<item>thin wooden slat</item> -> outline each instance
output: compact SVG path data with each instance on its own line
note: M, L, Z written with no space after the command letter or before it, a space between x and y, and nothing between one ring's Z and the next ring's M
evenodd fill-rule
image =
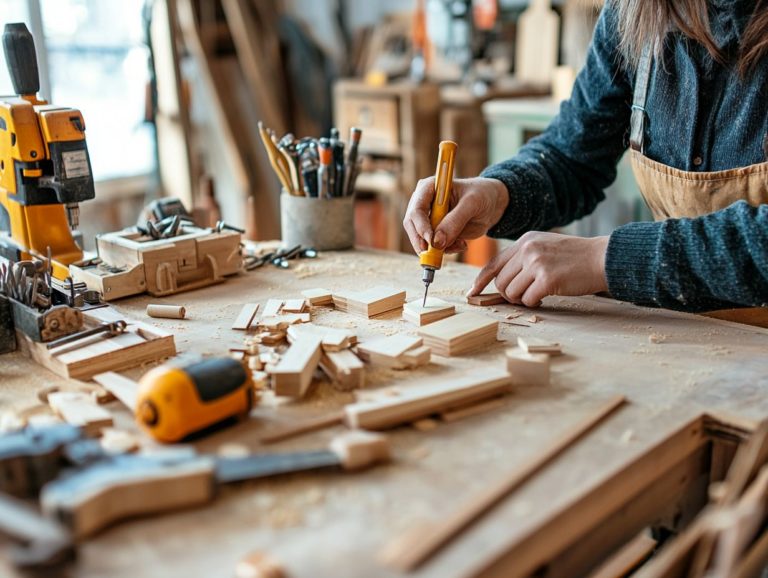
M243 306L232 326L232 330L248 330L260 306L258 303L248 303Z

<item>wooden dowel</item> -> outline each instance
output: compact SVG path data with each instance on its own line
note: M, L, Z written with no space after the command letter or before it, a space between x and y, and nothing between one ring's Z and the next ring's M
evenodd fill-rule
M148 304L146 310L148 316L156 318L184 319L186 314L185 306L153 304Z

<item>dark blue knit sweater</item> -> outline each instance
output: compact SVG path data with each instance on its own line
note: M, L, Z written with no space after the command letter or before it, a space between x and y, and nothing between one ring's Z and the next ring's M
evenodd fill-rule
M617 163L627 147L634 78L623 66L617 50L616 13L608 2L598 22L585 67L578 76L571 99L563 103L559 114L545 132L525 145L516 157L487 168L481 175L502 180L510 192L510 203L501 220L489 232L490 236L514 238L529 230L544 230L564 225L591 212L604 197L604 189L615 179ZM694 311L768 303L768 205L753 208L741 201L719 212L698 218L636 223L617 228L611 236L605 265L609 290L615 298L643 304ZM768 59L764 59L750 76L741 80L732 64L723 67L714 61L703 47L673 33L666 42L663 57L654 63L647 103L646 155L654 160L687 171L718 171L765 162L768 130ZM754 8L755 0L710 0L711 27L717 43L727 53L736 54L739 41ZM694 161L699 156L703 162L695 166Z

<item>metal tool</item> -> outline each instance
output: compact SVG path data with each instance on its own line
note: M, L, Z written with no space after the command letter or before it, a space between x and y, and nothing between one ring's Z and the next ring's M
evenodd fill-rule
M127 327L127 323L123 320L119 320L112 322L105 322L96 327L79 332L50 342L46 344L47 349L54 349L64 345L78 341L84 338L96 335L105 334L104 337L114 337L124 333Z
M156 454L121 455L102 459L86 467L75 470L47 484L41 492L40 501L44 513L65 523L76 538L86 537L122 519L208 503L214 498L216 485L297 472L330 469L359 470L391 459L388 440L383 435L360 431L350 431L334 439L327 450L283 454L257 455L235 458L200 455L187 451L160 452Z
M259 268L269 263L277 267L285 269L289 267L289 261L293 259L306 258L312 259L317 257L318 253L313 247L304 247L301 245L297 245L291 248L267 253L257 256L246 256L245 260L245 270L250 271Z
M458 145L452 141L444 141L440 142L435 179L435 192L430 215L431 227L434 232L448 212L451 194L454 169L455 156ZM444 251L433 247L430 242L427 250L420 253L419 260L423 270L422 277L425 287L423 306L425 306L430 284L434 281L435 271L441 269Z
M83 259L83 252L75 240L80 234L73 233L79 226L79 203L96 197L85 135L85 125L81 111L65 107L46 106L47 102L38 98L39 77L33 36L22 22L5 24L3 43L7 63L16 96L0 99L0 133L5 135L0 140L0 164L4 169L0 193L0 204L7 219L0 219L7 234L0 235L0 254L13 262L42 256L49 252L53 276L61 280L67 278L69 265Z
M61 469L69 462L67 451L69 445L84 439L84 433L80 428L67 424L58 424L45 427L30 427L0 435L0 492L23 498L36 496L43 485L56 477Z
M175 442L212 425L233 417L244 418L248 416L256 400L256 395L250 370L237 360L230 358L212 358L182 366L162 365L146 373L139 381L135 411L137 423L151 436L162 442Z

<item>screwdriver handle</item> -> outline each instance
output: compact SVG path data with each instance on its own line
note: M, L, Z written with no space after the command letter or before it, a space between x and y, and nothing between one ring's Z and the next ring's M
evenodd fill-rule
M436 230L449 210L456 152L458 145L452 141L442 141L439 145L439 150L435 178L435 194L431 209L430 219L433 232ZM434 269L441 269L444 250L435 249L430 243L428 249L420 254L420 265Z

